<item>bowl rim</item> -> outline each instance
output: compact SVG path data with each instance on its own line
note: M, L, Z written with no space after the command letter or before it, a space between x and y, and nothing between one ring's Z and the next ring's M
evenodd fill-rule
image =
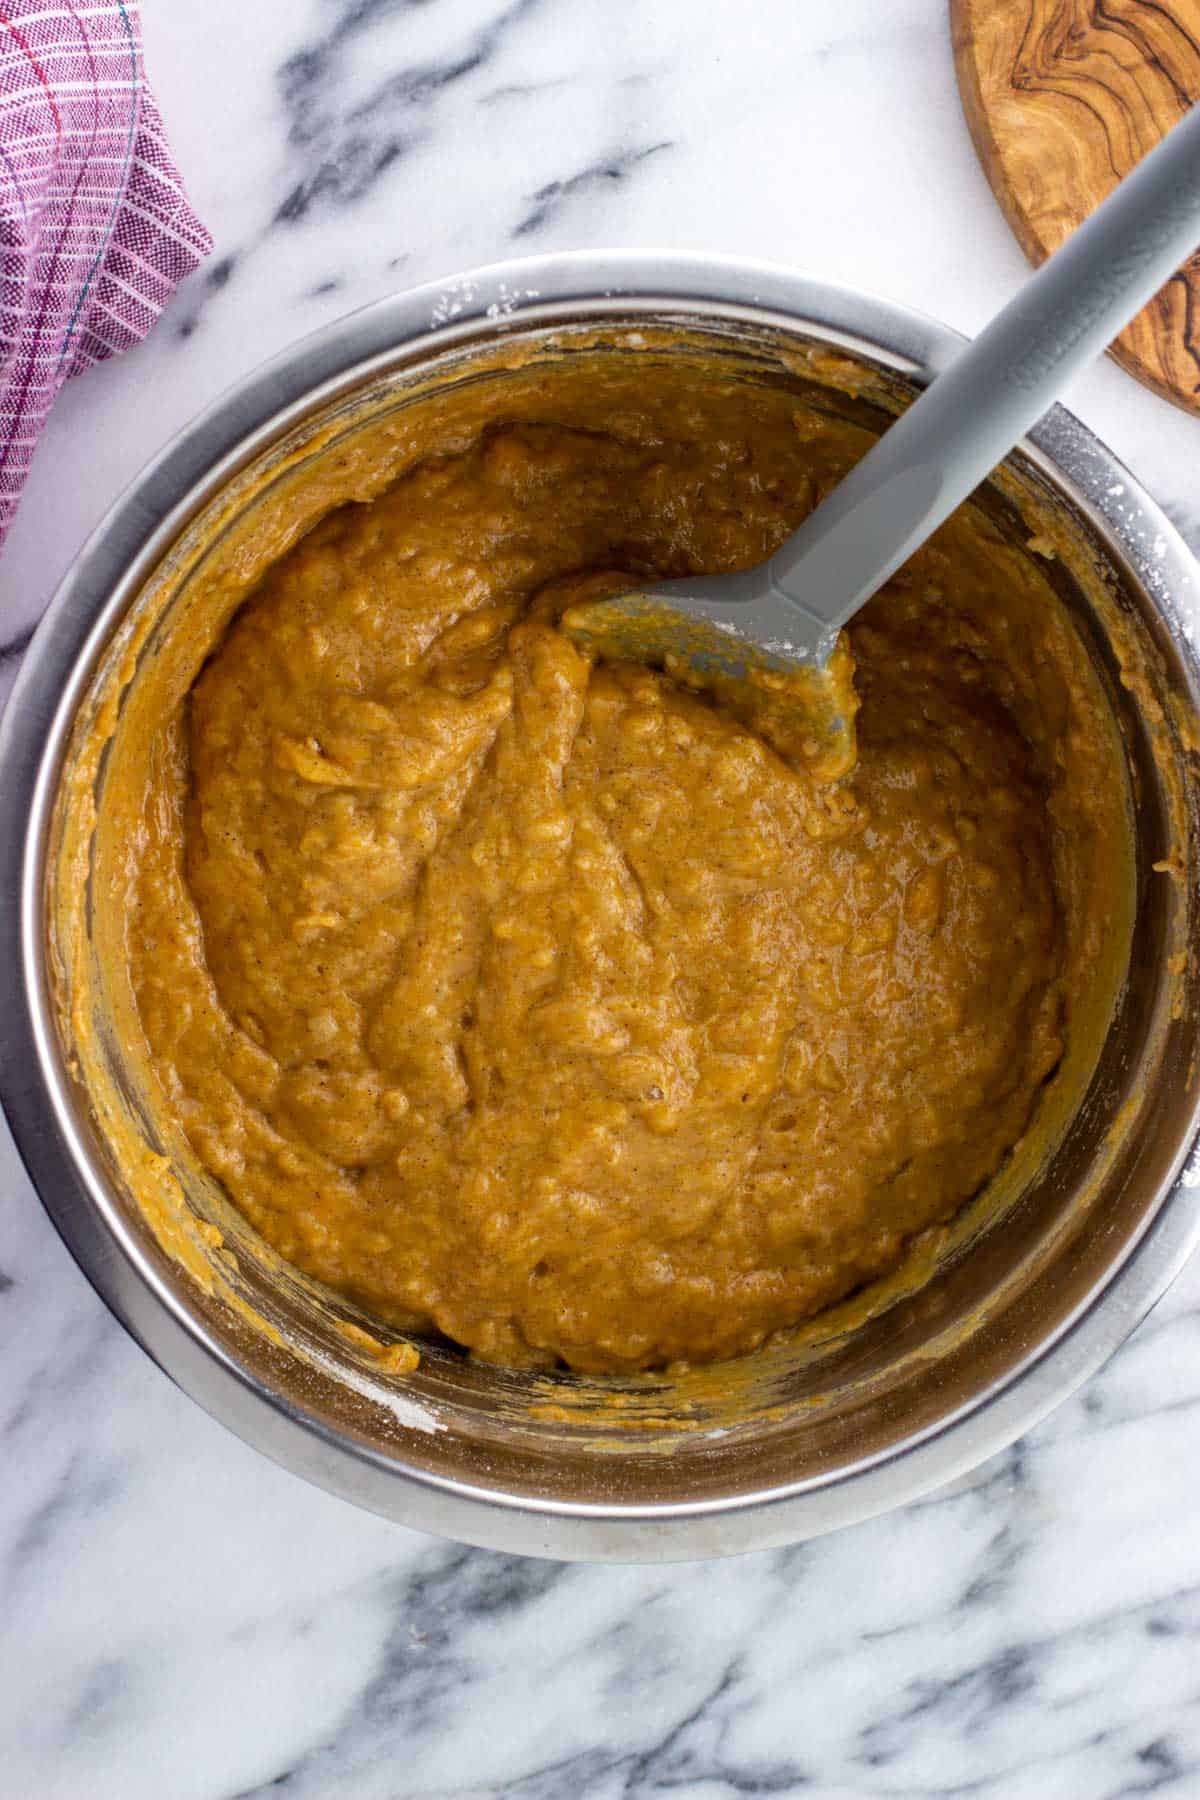
M179 1386L246 1441L319 1486L391 1518L492 1549L593 1560L659 1560L727 1554L790 1543L901 1505L961 1475L1038 1422L1100 1366L1155 1304L1200 1241L1200 1208L1174 1203L1200 1182L1196 1139L1190 1132L1178 1148L1144 1228L1069 1319L995 1383L929 1429L872 1460L798 1483L712 1499L636 1506L548 1499L477 1487L387 1458L281 1398L224 1351L115 1224L102 1177L74 1125L45 996L41 930L44 856L60 751L97 658L132 596L184 524L240 466L315 404L405 356L413 361L570 314L571 321L663 312L808 330L832 346L861 352L919 381L931 379L952 360L965 339L947 326L884 299L779 266L691 253L598 250L498 263L384 298L321 327L252 371L176 434L112 505L69 568L32 639L0 724L0 891L18 901L0 908L0 964L12 989L0 1016L3 1103L19 1153L46 1210L84 1274L127 1330ZM1055 406L1020 447L1122 553L1195 674L1196 656L1166 602L1185 593L1200 610L1200 567L1167 517L1120 461L1065 409Z

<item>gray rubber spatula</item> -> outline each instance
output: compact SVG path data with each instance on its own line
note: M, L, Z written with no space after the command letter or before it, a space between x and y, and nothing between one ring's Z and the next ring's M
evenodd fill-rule
M567 609L561 626L581 647L610 658L648 662L779 688L779 672L807 672L786 684L787 702L803 710L829 775L853 763L853 699L845 658L833 657L838 631L1014 447L1080 369L1102 351L1200 243L1200 104L1155 148L890 428L767 562L733 575L679 579Z

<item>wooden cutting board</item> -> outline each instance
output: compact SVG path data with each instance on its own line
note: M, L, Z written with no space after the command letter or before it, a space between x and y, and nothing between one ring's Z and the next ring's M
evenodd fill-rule
M966 118L989 181L1022 246L1035 263L1044 259L1200 96L1200 0L950 0L956 67ZM1122 365L1160 395L1200 415L1200 258L1197 253L1122 334L1111 352Z

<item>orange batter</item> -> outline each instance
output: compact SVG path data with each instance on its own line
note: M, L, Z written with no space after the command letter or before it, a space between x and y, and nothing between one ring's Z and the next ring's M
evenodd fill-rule
M128 944L137 1003L166 1103L236 1204L283 1255L392 1322L435 1327L488 1360L616 1372L743 1353L896 1265L916 1233L950 1216L992 1176L1029 1124L1071 1028L1073 973L1094 950L1083 882L1086 794L1117 782L1083 648L1039 576L965 512L864 610L849 634L861 704L857 767L832 785L791 764L723 707L644 667L591 665L554 626L575 576L600 568L669 574L738 568L763 557L814 503L813 447L786 410L749 434L730 395L696 435L499 422L467 447L427 458L379 499L335 511L266 575L206 665L152 778Z

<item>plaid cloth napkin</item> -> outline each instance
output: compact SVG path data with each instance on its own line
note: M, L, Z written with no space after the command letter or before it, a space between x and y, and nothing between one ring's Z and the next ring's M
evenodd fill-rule
M45 417L65 378L143 338L174 289L211 248L210 236L192 211L165 142L161 120L145 80L137 9L128 0L0 0L0 543L11 520Z

